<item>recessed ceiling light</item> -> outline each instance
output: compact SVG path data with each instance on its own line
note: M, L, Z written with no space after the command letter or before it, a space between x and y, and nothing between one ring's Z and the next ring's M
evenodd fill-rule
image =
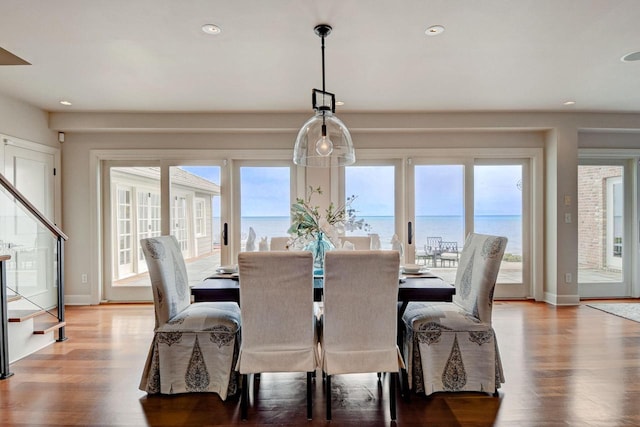
M620 59L624 62L628 62L639 61L640 59L640 51L636 51L638 52L633 52L625 55Z
M336 106L343 106L345 103L342 101L336 101Z
M571 106L576 104L576 102L574 101L566 101L562 104L566 106Z
M203 32L210 35L217 35L221 33L221 28L216 25L212 24L206 24L201 27Z
M61 100L60 103L62 105L66 106L70 106L73 104L69 101L65 100Z
M445 29L443 26L439 25L434 25L429 27L425 30L425 34L431 36L439 35L443 33Z

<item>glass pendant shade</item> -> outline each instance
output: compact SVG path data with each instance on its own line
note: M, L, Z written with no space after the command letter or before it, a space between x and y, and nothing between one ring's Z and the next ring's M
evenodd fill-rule
M300 128L295 142L293 160L295 164L310 167L327 167L349 165L355 163L355 153L351 136L349 131L342 121L329 110L320 110Z

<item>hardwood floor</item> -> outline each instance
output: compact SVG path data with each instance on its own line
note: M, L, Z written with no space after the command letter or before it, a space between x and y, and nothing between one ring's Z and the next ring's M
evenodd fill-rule
M54 344L10 366L14 376L0 382L0 426L68 425L73 426L191 426L247 424L361 426L390 425L386 387L378 385L376 375L336 376L333 386L333 421L326 423L324 419L325 397L320 377L316 380L313 421L307 422L305 416L304 374L263 374L255 389L256 397L250 406L248 422L240 421L239 402L233 398L223 402L215 394L192 394L173 396L148 396L137 388L142 367L150 344L154 320L152 305L124 304L87 307L67 307L67 341ZM557 307L531 302L496 302L494 320L507 381L496 398L481 394L442 394L429 398L413 395L410 402L398 401L398 426L640 426L640 324L584 306Z

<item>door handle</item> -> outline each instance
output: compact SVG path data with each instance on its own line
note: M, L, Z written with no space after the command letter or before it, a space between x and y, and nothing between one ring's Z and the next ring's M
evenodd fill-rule
M408 223L408 244L411 245L412 243L412 223L410 220Z
M226 246L228 245L228 225L229 224L225 223L223 225L222 235L223 245Z

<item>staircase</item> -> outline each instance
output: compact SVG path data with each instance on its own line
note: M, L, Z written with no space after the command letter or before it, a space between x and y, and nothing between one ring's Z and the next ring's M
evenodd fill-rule
M51 344L55 341L65 341L64 298L64 242L68 238L61 230L34 207L4 176L0 173L0 204L10 208L5 210L3 219L0 223L0 380L11 376L10 364ZM53 309L44 309L54 305Z
M55 333L61 328L65 326L66 322L57 320L56 315L42 309L36 307L32 307L32 304L26 302L18 295L10 294L7 296L8 308L7 312L8 326L9 362L12 363L49 345L55 341Z

